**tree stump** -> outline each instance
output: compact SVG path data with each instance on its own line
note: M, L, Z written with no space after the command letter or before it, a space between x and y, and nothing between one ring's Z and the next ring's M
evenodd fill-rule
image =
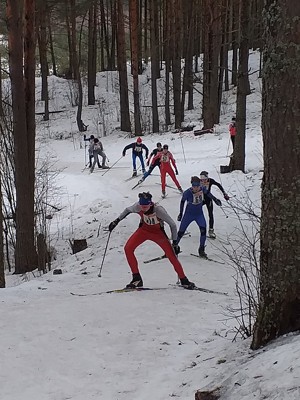
M87 243L86 239L74 239L72 243L70 240L70 244L72 249L73 254L77 253L86 249L87 247Z
M213 390L203 391L197 391L195 394L195 400L216 400L220 399L220 388L217 388Z

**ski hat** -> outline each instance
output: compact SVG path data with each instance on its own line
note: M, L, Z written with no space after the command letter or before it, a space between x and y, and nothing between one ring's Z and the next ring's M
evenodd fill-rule
M164 144L163 147L163 149L168 149L168 145L166 144Z
M201 171L200 174L200 179L208 179L208 172L206 171Z
M143 193L139 193L138 198L139 196L139 204L142 205L150 205L152 202L152 194L151 196L150 192L141 192Z
M158 147L162 147L162 145L159 141L156 145Z
M199 177L197 176L192 176L191 178L191 182L192 186L201 186L201 182Z
M94 135L90 135L90 139L94 139L96 137Z
M141 137L138 137L136 140L137 143L142 143L142 141Z

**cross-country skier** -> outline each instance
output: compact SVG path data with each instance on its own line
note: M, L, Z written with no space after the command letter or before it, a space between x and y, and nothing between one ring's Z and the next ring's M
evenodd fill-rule
M126 151L130 149L132 149L132 154L133 172L132 177L138 176L137 175L136 162L136 158L137 156L140 160L143 174L144 172L145 174L145 166L143 156L143 151L144 149L146 153L145 156L146 160L148 157L149 150L146 145L143 144L142 141L141 137L137 137L136 142L134 142L124 147L122 154L124 158L125 154L126 156Z
M213 179L208 177L208 172L206 171L201 171L200 176L201 185L207 188L208 193L212 192L211 191L211 187L214 185L218 187L223 194L225 200L228 202L229 198L221 184L217 182ZM205 194L204 197L204 205L205 203L208 211L209 221L209 237L212 238L216 238L216 235L214 231L214 222L213 207L213 203L211 198Z
M179 182L175 177L175 173L178 175L178 171L177 169L175 160L172 154L168 149L168 145L164 144L162 152L157 153L157 155L153 157L151 164L152 165L154 165L159 159L160 163L161 184L162 190L162 196L163 198L167 195L165 190L166 186L166 174L168 173L173 181L177 187L180 193L184 193ZM176 171L174 172L173 167Z
M192 289L195 287L194 283L190 282L186 276L180 263L176 255L179 253L179 247L176 242L177 236L177 231L176 224L163 207L152 202L152 195L148 192L139 193L139 201L128 207L122 212L118 218L109 224L109 231L112 232L119 222L132 213L136 213L140 215L140 221L138 229L131 235L124 247L125 252L128 263L132 272L132 281L125 287L130 288L143 287L143 281L139 271L137 260L134 253L135 249L147 240L153 241L160 246L173 266L180 280L182 286L188 289ZM164 221L170 226L173 244L171 244L164 230Z
M151 174L153 170L156 166L160 167L160 159L157 159L155 163L153 165L151 164L148 170L144 173L142 178L139 180L138 184L140 184ZM150 162L152 157L156 156L159 152L162 152L162 144L158 142L155 149L151 152L147 161L147 166L149 166Z
M183 192L181 201L180 206L180 211L177 220L181 221L178 233L177 240L177 246L179 243L189 225L194 221L196 222L200 230L200 245L198 251L199 257L207 258L207 254L205 253L206 231L206 223L202 208L204 196L207 196L211 201L213 200L218 206L222 205L221 201L208 192L206 188L201 186L200 178L194 175L191 179L191 187ZM185 202L187 203L184 213L183 213Z
M88 139L84 133L84 140L85 142L89 142L88 155L89 153L89 168L93 167L92 166L92 162L94 155L93 156L94 147L94 145L93 147L95 137L94 135L90 135L90 136ZM99 160L97 163L99 168L100 168L100 165Z
M94 143L89 146L92 147L92 148L94 160L90 170L91 174L93 172L96 164L97 163L99 168L108 169L109 167L105 165L106 158L107 158L105 153L103 147L102 143L100 142L98 138L94 138L93 142ZM102 164L101 166L99 160L98 156L101 156L102 158Z

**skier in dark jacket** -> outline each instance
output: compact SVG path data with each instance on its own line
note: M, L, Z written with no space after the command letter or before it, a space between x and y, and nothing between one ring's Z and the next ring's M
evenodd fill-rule
M160 167L160 159L157 159L155 163L153 165L151 164L148 170L144 173L142 178L140 179L138 183L141 184L152 172L155 167ZM157 154L163 150L162 145L160 142L158 142L155 149L151 152L147 161L147 166L149 166L151 159L155 157Z
M209 177L208 176L208 172L206 171L201 171L200 176L201 185L207 189L208 193L212 192L211 191L211 187L214 185L218 187L223 194L225 200L228 202L229 198L221 184L217 182L213 179ZM215 239L216 235L214 231L214 223L213 208L213 204L212 200L208 195L204 195L204 205L205 203L208 211L209 221L209 237Z
M184 272L182 266L177 257L179 246L176 244L177 232L176 224L163 207L152 202L152 195L148 192L139 193L139 201L128 207L120 214L118 218L109 224L109 230L111 233L118 223L132 213L136 213L140 215L140 223L138 228L130 237L125 245L125 252L128 263L132 272L132 281L125 287L130 288L137 288L143 286L143 281L139 271L137 259L134 254L135 249L147 240L154 242L160 246L169 260L172 264L180 280L182 286L188 289L193 289L196 285L189 281ZM164 221L170 226L173 243L172 246L164 230Z
M148 156L149 150L146 145L143 144L142 141L141 137L138 137L136 141L136 142L130 144L126 146L123 150L122 155L125 156L127 150L132 149L132 153L133 173L133 177L137 176L136 161L136 157L139 157L141 163L142 171L144 174L145 172L145 166L143 156L143 151L144 149L146 153L145 157L147 160Z
M93 142L94 143L90 145L92 149L94 160L90 170L91 174L93 172L96 164L97 163L99 168L105 169L109 168L109 167L105 165L106 159L107 158L102 144L99 140L98 138L95 138ZM102 157L102 165L100 165L99 159L98 155Z
M91 136L87 138L85 134L84 135L84 140L85 142L89 142L88 155L89 153L89 168L93 167L92 166L92 163L94 155L93 153L94 149L93 148L95 137L94 135L89 135ZM99 168L101 167L100 164L99 160L98 159L97 164Z
M221 201L208 192L206 188L201 186L200 178L194 175L191 179L191 187L183 192L181 201L180 206L180 211L177 220L181 222L178 233L177 240L177 245L179 243L189 225L194 221L196 222L200 230L200 243L198 253L200 257L207 258L207 254L205 253L206 231L206 223L202 208L203 202L205 196L211 200L213 200L218 206L222 205ZM187 204L183 215L184 205L186 201Z

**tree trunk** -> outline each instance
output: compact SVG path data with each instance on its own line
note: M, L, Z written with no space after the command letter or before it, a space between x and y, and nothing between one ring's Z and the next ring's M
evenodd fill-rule
M159 132L159 122L158 111L157 88L157 76L160 74L157 70L158 67L157 60L156 38L155 31L157 27L155 25L155 17L154 15L157 10L155 10L155 0L150 0L150 40L151 62L151 83L152 105L152 129L153 133Z
M158 0L149 0L150 3L151 1L151 9L150 18L152 18L152 22L150 22L150 26L153 26L153 31L151 35L152 45L152 54L155 53L155 56L153 60L151 55L151 63L155 62L155 66L154 71L156 75L156 79L160 79L160 43L159 34L160 30L159 23L159 13Z
M239 5L238 0L231 0L232 2L232 64L231 68L232 72L232 77L231 81L232 85L236 86L237 84L237 75L238 57L238 53L239 31Z
M183 13L185 21L183 25L185 29L183 36L188 39L185 41L185 45L183 49L184 57L185 61L184 66L183 82L182 86L181 105L181 120L184 121L185 111L185 97L187 90L189 95L188 98L188 108L189 110L193 109L193 72L192 68L193 56L193 33L194 29L193 24L193 16L194 0L190 0L188 3L184 3L183 6L185 11Z
M49 9L46 16L47 20L47 26L49 34L49 41L51 58L53 73L53 75L57 75L56 63L55 56L54 48L53 43L52 33L51 24L51 13Z
M103 49L105 44L106 53L107 65L106 69L111 70L111 64L109 48L109 39L107 29L105 13L104 4L104 0L100 0L100 9L101 21L101 25L103 37Z
M2 172L0 169L0 206L1 204L0 213L0 288L5 288L5 269L4 260L3 241L3 233L4 235L3 226L3 222L2 203L3 199L2 198L2 188L1 190L2 184L1 186L2 179L2 175L1 177Z
M165 70L165 122L167 126L171 124L170 107L170 46L171 42L170 31L170 26L171 22L170 17L169 0L164 0L164 31L163 44L164 48Z
M240 32L241 37L240 41L239 58L238 78L237 85L237 103L236 120L237 134L235 138L235 142L232 167L233 170L240 170L245 172L245 143L246 121L246 111L247 95L250 94L249 85L248 69L249 47L248 41L249 33L249 26L250 4L248 0L240 0L240 16L241 20L240 23L241 27Z
M127 69L126 48L125 37L124 20L122 0L117 0L117 58L119 76L120 96L120 103L121 125L121 130L127 132L131 132L131 127L129 109L128 88Z
M34 27L35 5L34 1L26 1L24 7L25 18L26 24L24 28L25 35L23 38L23 3L16 0L7 0L7 18L10 74L12 95L13 119L13 126L15 161L16 208L16 237L15 260L15 274L23 273L35 269L37 264L37 259L34 241L34 191L35 169L35 114L34 110L35 104L35 42ZM23 53L24 55L24 76L23 73Z
M96 74L96 70L97 48L97 17L96 13L97 11L96 4L94 1L90 6L89 10L88 27L88 76L87 80L88 82L88 105L95 105L95 96Z
M174 111L175 119L175 128L180 130L182 121L181 118L181 97L180 99L181 91L181 6L181 0L173 0L169 2L172 3L172 26L174 27L172 31L173 35L173 40L172 47L173 51L172 64L173 90Z
M116 69L116 65L115 61L116 57L116 29L117 23L116 21L117 17L116 4L116 0L111 0L111 41L110 56L111 62L110 60L111 66L110 64L111 70L115 70Z
M138 52L138 19L139 15L138 8L138 0L130 0L130 27L131 49L131 69L133 77L133 86L134 108L134 117L135 135L140 136L142 132L141 126L140 111L139 81L138 74L138 59L139 61Z
M39 31L37 27L38 35L39 52L40 56L41 70L42 85L41 98L44 102L44 113L43 120L48 122L49 118L49 104L48 81L48 72L47 49L47 39L46 24L47 2L43 1L38 3L38 7L37 14L39 29Z
M264 173L262 190L261 251L260 299L258 316L254 329L252 348L256 349L273 339L289 332L300 330L300 270L299 266L300 254L299 238L300 234L300 206L299 202L300 184L300 146L299 137L300 115L300 54L298 50L300 46L300 2L296 0L277 0L275 8L273 0L266 0L264 18L264 33L266 40L266 47L264 52L263 83L263 112L262 125L264 148Z

